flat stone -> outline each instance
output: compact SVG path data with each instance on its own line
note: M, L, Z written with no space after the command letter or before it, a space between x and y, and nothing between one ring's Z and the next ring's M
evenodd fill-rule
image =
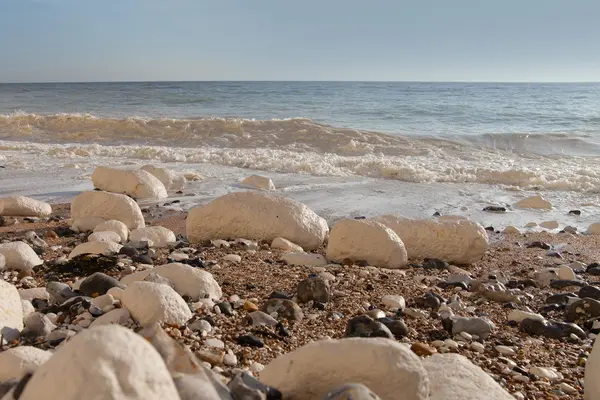
M270 315L276 312L279 318L286 319L292 321L299 321L303 319L304 315L302 309L294 302L290 300L284 299L275 298L267 300L262 306L260 310Z
M392 339L394 339L394 336L387 326L380 322L372 319L372 318L366 315L360 315L349 320L346 328L345 337L367 337L371 338L376 337L382 337Z
M125 288L118 280L101 272L96 272L84 279L81 283L79 287L79 292L87 296L100 295L106 294L110 289L114 287Z

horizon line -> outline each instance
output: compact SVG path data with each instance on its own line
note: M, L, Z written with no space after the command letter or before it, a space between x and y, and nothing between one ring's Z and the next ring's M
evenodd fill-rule
M453 84L599 84L600 81L531 81L521 80L510 81L476 80L471 81L461 80L96 80L90 81L0 81L0 85L9 85L54 84L91 84L112 83L116 84L137 83L227 83L231 82L244 83L268 83L272 82L283 83L424 83Z

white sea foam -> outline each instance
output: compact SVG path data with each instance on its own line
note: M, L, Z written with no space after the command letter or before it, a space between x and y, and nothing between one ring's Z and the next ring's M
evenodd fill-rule
M455 139L393 136L380 133L335 127L319 124L307 119L259 120L211 118L193 119L150 119L136 118L120 119L100 118L83 114L61 114L44 116L32 114L17 113L0 116L0 149L4 150L5 164L23 167L23 162L35 155L49 156L80 165L93 164L98 157L113 158L116 164L146 160L185 163L206 163L276 172L345 177L354 175L412 182L442 182L499 184L529 189L533 188L600 193L600 162L597 158L572 155L545 155L528 152L533 143L538 143L542 153L548 153L552 143L580 143L586 137L572 138L557 134L520 136L494 135ZM503 144L491 146L488 141Z

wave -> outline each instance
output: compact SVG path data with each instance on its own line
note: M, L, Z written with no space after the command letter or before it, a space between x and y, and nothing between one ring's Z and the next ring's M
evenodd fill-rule
M17 113L0 116L0 151L27 152L93 163L99 157L185 163L206 163L288 173L302 173L325 176L361 176L415 182L444 182L498 184L527 188L541 188L573 191L600 192L600 158L577 155L573 150L580 149L592 154L599 148L592 135L583 134L576 136L559 133L537 134L483 134L475 136L435 137L396 136L376 132L328 126L303 118L272 120L257 120L230 118L162 119L132 117L123 119L103 118L85 114L66 114L44 115Z

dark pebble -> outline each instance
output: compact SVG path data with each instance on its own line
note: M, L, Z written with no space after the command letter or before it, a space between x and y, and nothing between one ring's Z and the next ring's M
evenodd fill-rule
M550 295L546 300L545 302L548 304L567 304L569 300L570 297L579 297L574 293L570 292L568 293L562 293Z
M567 306L565 313L565 321L570 322L581 322L593 318L600 316L600 301L590 298L583 298Z
M537 248L545 250L550 250L551 248L552 247L548 244L543 242L538 241L534 241L526 245L527 248Z
M458 287L462 288L464 291L468 291L469 287L468 286L465 282L439 282L437 286L443 289Z
M436 212L432 215L435 217L439 217L442 215L438 212Z
M572 280L552 280L549 285L551 288L558 289L564 289L564 288L573 286L582 287L587 285L585 282Z
M565 304L561 304L553 303L542 307L539 311L542 315L546 315L552 312L556 312L564 310L568 306Z
M232 307L230 303L228 302L220 302L222 303L218 303L217 305L221 312L222 313L228 316L232 316L233 314Z
M312 307L318 310L324 310L326 309L326 305L324 303L318 302L314 302Z
M280 336L285 337L291 337L291 334L287 328L280 322L278 322L276 326L277 331Z
M329 302L331 298L331 290L327 281L319 277L311 277L299 282L297 289L297 297L299 302L305 303L311 301L315 301L325 303Z
M60 226L53 228L54 232L60 237L66 237L74 235L75 232L70 229L69 227L65 227Z
M133 257L138 255L139 254L138 250L133 247L125 245L120 249L119 254L126 255L130 257Z
M507 211L508 210L504 207L500 206L489 206L487 207L486 207L481 211L498 213L503 213Z
M145 254L139 254L135 256L133 256L131 257L133 262L137 262L137 263L153 265L153 261L151 257L149 255Z
M239 337L238 336L237 342L239 345L244 346L253 347L257 347L261 348L264 347L264 343L262 340L255 336L251 335L244 335Z
M284 293L279 291L274 291L269 295L268 299L285 299L290 300L291 298L291 297Z
M525 318L527 319L522 320L519 326L520 331L531 335L542 336L549 338L560 339L560 338L569 337L572 333L581 338L585 338L586 336L585 332L578 326L572 323L567 323L555 321L541 321L537 319Z
M492 226L489 226L484 228L486 229L484 230L494 232L495 230L496 229Z
M79 288L79 292L87 296L93 296L94 294L101 295L106 294L108 290L114 287L124 288L124 286L116 279L101 272L96 272L84 279L81 283Z
M394 336L388 327L381 322L377 321L366 315L362 315L352 318L348 321L345 333L345 337L382 337L392 339L394 339Z
M600 300L600 288L598 288L594 286L585 286L580 289L578 296L583 299L584 298L591 298L596 300Z
M205 268L207 267L204 261L200 258L194 258L196 259L192 259L184 260L183 263L198 268Z
M570 215L581 215L581 211L579 210L571 210L567 213Z
M426 258L425 260L424 258L423 268L428 269L434 269L445 270L449 268L449 264L445 261L437 259L432 259Z
M377 319L377 321L385 325L390 331L396 339L400 339L408 335L409 331L408 327L402 319L385 317Z
M587 273L593 276L600 276L600 267L595 267L587 270L586 273Z
M518 308L516 304L511 302L508 302L503 304L503 308L508 309L516 309Z
M34 308L37 310L43 309L47 307L48 305L48 301L43 299L34 298L31 302Z
M558 258L562 259L563 257L561 253L559 252L553 251L549 251L546 255L549 257Z
M27 372L20 380L15 387L12 395L13 399L18 400L21 396L26 386L31 378L32 378L33 374L32 372Z

